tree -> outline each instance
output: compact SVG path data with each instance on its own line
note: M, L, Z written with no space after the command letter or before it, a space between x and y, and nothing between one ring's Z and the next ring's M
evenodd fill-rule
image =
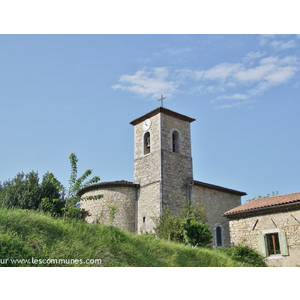
M77 156L72 152L69 158L71 166L71 173L69 182L69 186L66 199L65 200L65 204L64 208L63 219L65 220L66 217L82 217L82 213L83 213L77 205L80 199L77 194L79 190L89 185L96 183L101 180L99 176L94 176L91 180L86 181L88 177L93 173L91 169L86 170L81 177L77 178L78 174L77 166L78 160Z
M61 189L54 183L54 179L58 182L55 178L53 174L48 172L43 176L43 180L41 184L39 182L39 177L37 172L33 171L27 174L22 173L18 173L14 179L5 181L1 186L0 193L1 204L9 208L13 207L17 207L23 209L37 209L41 206L42 199L46 198L50 200L55 199L62 199L62 196L60 194Z
M38 173L33 171L27 174L21 173L17 173L16 177L11 180L8 180L3 183L1 190L1 194L0 196L2 205L9 207L18 207L24 209L36 209L39 204L41 199L40 194L41 196L41 190L40 190Z
M39 180L38 173L33 171L27 174L22 173L18 173L16 177L11 180L7 180L2 184L0 181L0 204L6 207L16 207L24 209L39 209L45 212L49 212L54 216L63 216L63 220L67 217L72 218L84 218L87 213L78 207L79 198L77 194L80 189L91 184L96 183L100 180L100 176L95 176L89 180L86 179L92 174L92 170L88 169L81 177L77 178L77 164L78 160L75 154L73 152L69 157L71 165L71 172L68 190L58 181L52 173L48 172L43 176L42 184L39 184ZM91 198L90 200L99 199L103 195L99 195Z
M43 177L43 180L41 186L41 201L39 205L39 209L45 212L49 212L51 215L55 217L62 216L65 202L64 197L64 188L62 184L58 181L52 173L47 172Z
M204 206L202 202L195 204L189 202L185 200L183 207L179 215L172 215L170 211L168 206L165 207L161 215L157 218L153 218L155 225L154 231L157 237L171 241L183 243L187 245L197 246L196 245L204 247L212 242L212 236L210 228L206 225L207 219Z
M168 206L166 206L163 210L161 214L158 218L153 218L154 224L155 222L155 226L154 230L157 237L167 240L172 241L180 242L181 238L180 237L180 219L178 215L172 215L170 210Z
M205 212L205 208L203 203L201 199L198 203L194 203L185 199L183 205L181 212L180 212L182 220L184 218L191 218L203 223L206 223L207 221L207 216Z
M182 235L182 242L183 242L188 245L195 246L204 247L209 244L211 243L213 237L209 228L207 225L194 219L190 217L182 220L181 219L180 226L180 231Z

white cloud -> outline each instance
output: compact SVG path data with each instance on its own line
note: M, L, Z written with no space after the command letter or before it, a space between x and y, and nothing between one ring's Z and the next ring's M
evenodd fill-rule
M288 49L293 48L297 46L297 42L298 36L296 35L261 35L260 38L260 45L263 46L270 46L276 51L283 51ZM286 39L289 38L289 40Z
M196 79L200 80L204 79L213 80L219 80L224 81L233 76L242 66L241 64L222 63L210 69L197 71L195 72L196 78Z
M119 89L131 92L143 98L149 98L158 99L162 93L165 96L169 97L177 93L182 93L185 88L185 93L215 95L214 99L209 103L217 105L218 108L227 108L240 106L254 102L254 97L260 95L269 89L286 83L293 78L294 78L300 67L300 62L298 56L267 56L262 52L249 52L239 61L235 63L224 62L207 69L176 69L169 73L169 69L164 67L140 70L131 75L122 75L119 80L119 83L113 86L114 89ZM273 37L267 37L269 41Z
M296 45L296 44L295 40L291 40L287 41L288 42L275 40L270 43L270 44L275 50L279 51L284 50L295 47Z
M272 56L260 59L257 65L253 67L249 67L245 64L237 63L235 64L223 63L206 70L195 71L195 78L200 81L216 81L216 85L222 86L223 88L238 87L242 85L250 86L251 90L251 93L255 93L262 92L270 87L279 85L284 83L291 79L299 69L299 62L297 58L289 56L281 58ZM259 55L253 55L252 56L257 58Z
M199 70L194 72L195 78L201 85L201 91L209 93L222 94L216 97L209 103L216 105L217 108L228 108L235 107L254 102L253 97L258 95L273 87L284 84L293 78L299 69L299 59L295 56L284 56L286 57L273 56L263 57L263 54L259 52L249 52L242 61L244 63L222 63L205 70Z
M217 100L224 99L240 100L246 100L250 97L248 95L237 93L230 95L224 95L217 97Z
M254 60L260 58L264 56L265 54L261 52L250 52L246 54L246 55L243 59L243 61L248 63L249 61L251 65L253 62L254 64Z
M148 97L156 99L162 94L169 97L176 92L178 83L169 79L169 73L167 68L162 67L160 68L153 68L149 71L141 70L132 75L122 75L119 80L120 83L111 87L114 89L119 89L127 91L132 92L143 98Z

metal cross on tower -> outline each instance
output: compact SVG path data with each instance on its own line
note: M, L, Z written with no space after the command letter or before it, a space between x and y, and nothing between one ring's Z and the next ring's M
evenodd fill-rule
M157 100L160 101L161 101L161 107L163 107L163 100L167 98L165 96L164 98L162 94L160 99Z

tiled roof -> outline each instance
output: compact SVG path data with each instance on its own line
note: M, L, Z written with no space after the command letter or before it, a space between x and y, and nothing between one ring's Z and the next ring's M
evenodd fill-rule
M255 211L262 210L269 208L277 208L284 205L295 204L298 202L299 205L300 203L300 192L296 192L298 193L294 193L263 198L252 200L242 205L232 209L224 213L224 216L228 216L238 214L246 213Z
M171 110L167 109L163 107L159 107L155 109L140 117L130 122L131 125L135 125L159 113L163 113L177 118L191 123L191 122L195 121L195 119L178 113Z

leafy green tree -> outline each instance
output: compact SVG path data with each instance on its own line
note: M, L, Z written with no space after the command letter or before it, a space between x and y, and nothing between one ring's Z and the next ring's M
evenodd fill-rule
M38 173L33 171L27 174L21 173L17 173L16 177L11 180L8 180L4 182L1 188L1 192L0 197L2 205L9 207L18 207L24 209L36 209L41 201L41 189L40 189Z
M194 203L185 199L183 205L181 212L180 211L181 217L182 219L187 218L191 218L203 223L206 223L207 221L207 216L205 212L205 208L203 203L201 199L198 203Z
M210 228L205 224L196 220L191 217L181 220L180 225L180 230L182 239L180 240L184 243L188 245L195 246L204 247L211 243L212 241L213 236L212 236Z
M38 173L33 171L27 174L19 173L12 180L8 180L1 184L0 195L0 203L6 207L16 207L24 209L40 209L44 211L50 211L54 215L59 215L59 210L61 210L61 203L64 203L62 191L62 186L52 173L47 172L43 177L42 183L40 185Z
M78 178L78 173L77 166L78 160L77 156L72 152L69 158L71 166L71 173L69 183L69 187L67 192L67 196L65 200L65 204L64 208L63 219L67 217L74 218L83 218L86 213L78 207L79 198L77 194L79 190L89 185L96 183L101 180L99 176L95 176L87 181L87 179L92 173L91 169L86 170L82 176Z
M183 243L187 245L198 246L203 247L209 245L212 241L212 236L210 228L206 225L207 219L204 206L202 202L195 204L185 201L182 209L179 215L173 215L170 211L168 206L165 207L161 215L157 218L153 218L155 225L154 231L157 237L171 241Z
M58 181L52 173L47 172L43 177L43 180L41 184L41 201L38 208L42 211L47 212L49 212L52 216L57 217L62 216L65 202L64 197L64 188L62 184Z
M168 206L166 206L159 217L157 218L153 218L154 224L155 222L155 226L154 230L157 237L161 238L166 240L179 242L181 240L180 235L180 219L178 215L172 215L172 214Z

